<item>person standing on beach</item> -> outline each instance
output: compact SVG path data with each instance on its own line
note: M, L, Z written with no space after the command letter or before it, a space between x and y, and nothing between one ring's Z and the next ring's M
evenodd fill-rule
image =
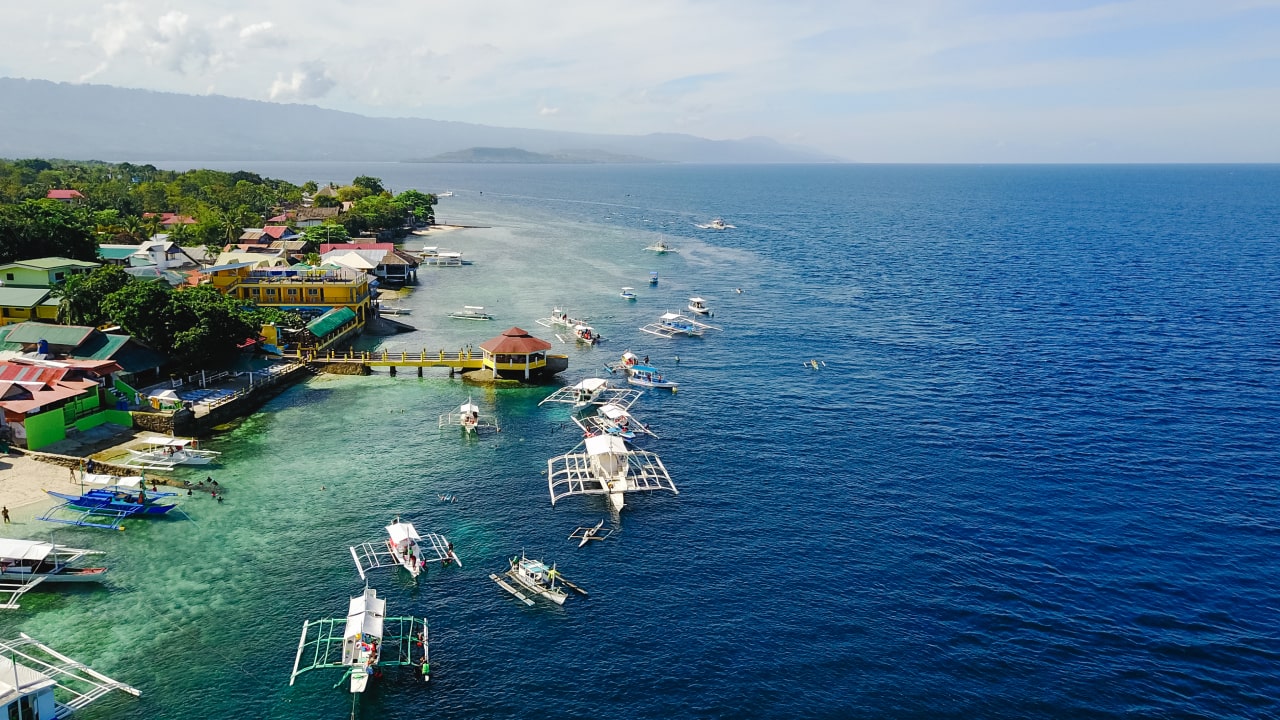
M2 517L4 524L8 524L11 522L9 510L8 510L7 506L3 506L0 510L0 517Z

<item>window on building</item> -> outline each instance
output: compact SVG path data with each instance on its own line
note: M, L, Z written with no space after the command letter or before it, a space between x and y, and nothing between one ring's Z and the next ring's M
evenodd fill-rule
M65 272L56 272L54 275L54 281L62 281L65 276Z
M6 273L6 279L7 281L11 281L15 279L15 277L14 273Z

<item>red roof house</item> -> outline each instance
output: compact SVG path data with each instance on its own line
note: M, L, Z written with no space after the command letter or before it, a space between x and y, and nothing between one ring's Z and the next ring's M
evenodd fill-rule
M84 196L78 191L73 189L49 189L46 194L46 199L52 199L67 203L79 200L83 200Z

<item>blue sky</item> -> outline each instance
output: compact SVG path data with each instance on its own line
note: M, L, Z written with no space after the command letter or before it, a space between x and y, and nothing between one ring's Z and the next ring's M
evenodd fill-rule
M75 0L65 3L5 3L0 10L0 75L304 103L368 115L425 117L496 125L614 133L684 132L711 138L766 136L867 162L1279 162L1280 143L1280 0L1168 0L1025 2L990 0L863 2L852 1L652 0L642 3L607 0L426 2L422 0L210 0L200 3L125 0L103 3Z

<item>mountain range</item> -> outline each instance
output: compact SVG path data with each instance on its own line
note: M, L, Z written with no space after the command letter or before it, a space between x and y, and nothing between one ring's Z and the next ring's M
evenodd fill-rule
M482 148L517 148L531 153L558 156L569 154L598 158L590 162L619 162L603 158L632 156L635 161L705 163L787 163L844 162L839 158L811 149L788 145L761 136L735 140L712 140L685 134L613 135L501 127L417 118L379 118L297 104L282 104L212 95L187 95L96 85L0 78L0 157L19 158L35 157L121 161L158 160L290 160L397 161L432 157ZM569 152L563 148L587 148Z

